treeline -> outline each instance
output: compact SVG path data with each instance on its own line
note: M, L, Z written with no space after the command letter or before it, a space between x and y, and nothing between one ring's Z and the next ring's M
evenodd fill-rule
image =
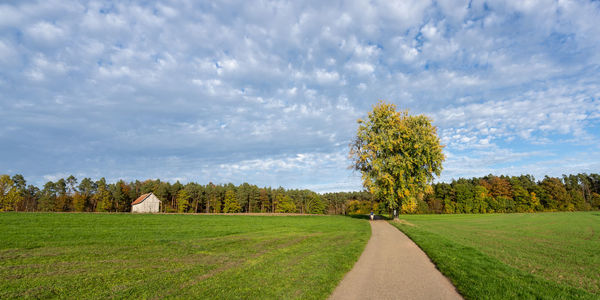
M583 211L600 209L600 174L578 174L576 175L564 175L560 178L546 176L542 181L536 181L532 175L512 176L498 176L490 175L480 178L460 179L447 183L440 183L434 184L432 193L425 195L422 200L417 203L416 213L500 213L554 211Z
M419 214L434 213L443 214L486 213L540 212L561 211L583 211L600 209L600 174L590 174L564 175L560 178L546 176L540 181L536 181L532 175L510 176L495 176L491 174L483 177L468 179L461 178L450 183L439 183L433 184L428 192L407 201L399 208L401 213L415 213ZM376 212L382 214L389 214L389 208L379 202L367 200L365 201L350 201L348 207L348 213L367 213L372 209Z
M261 187L245 183L240 185L224 184L170 183L157 180L109 183L103 178L94 182L91 178L84 178L80 181L73 176L53 182L49 181L41 189L33 185L28 185L24 177L18 174L13 176L0 175L0 211L105 212L129 212L133 201L143 194L152 192L162 201L161 212L195 213L296 213L319 214L366 214L372 210L380 214L390 213L385 201L380 201L367 192L343 192L320 194L307 190ZM498 176L490 175L478 178L454 180L450 183L437 183L426 193L407 201L399 208L401 213L495 213L592 210L600 209L600 175L596 174L565 175L561 178L547 177L537 182L532 175L512 176Z
M28 185L24 177L19 174L12 176L0 174L0 211L87 212L131 212L131 203L141 195L152 192L162 201L161 212L198 213L296 213L319 214L345 214L347 199L354 198L359 199L356 195L367 194L363 192L341 193L321 195L309 190L302 190L266 187L262 188L246 183L236 186L230 183L216 185L211 183L204 185L193 183L183 184L179 182L171 183L158 180L127 182L121 180L115 183L107 183L104 178L94 181L89 178L84 178L80 181L73 176L46 183L41 189L33 185Z

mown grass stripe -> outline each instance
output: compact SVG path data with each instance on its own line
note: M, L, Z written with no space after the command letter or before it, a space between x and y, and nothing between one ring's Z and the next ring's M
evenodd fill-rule
M450 279L464 297L468 299L598 299L599 295L574 287L565 284L557 283L508 265L499 260L472 247L466 246L442 235L434 233L431 227L423 228L418 221L419 216L411 216L410 221L413 226L396 222L390 222L410 237L430 258L442 273Z
M346 272L350 270L364 248L370 236L370 226L365 220L336 216L229 216L171 215L0 213L0 299L19 298L166 298L255 299L291 299L295 298L324 299L331 293Z

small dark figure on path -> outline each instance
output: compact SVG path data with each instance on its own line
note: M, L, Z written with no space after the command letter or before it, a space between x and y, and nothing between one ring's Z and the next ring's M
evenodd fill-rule
M374 215L373 211L371 211L370 216L371 221L375 220L374 219Z

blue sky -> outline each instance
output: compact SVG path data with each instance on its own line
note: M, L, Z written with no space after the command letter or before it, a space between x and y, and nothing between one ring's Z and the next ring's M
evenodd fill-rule
M439 181L493 174L548 176L582 172L600 172L600 2L596 1L352 1L214 1L49 1L0 1L0 173L21 174L37 185L66 176L132 180L154 178L171 181L208 183L245 182L265 186L312 189L319 192L361 189L360 176L349 169L348 146L357 129L356 119L363 117L382 98L414 113L430 115L438 129L447 158Z

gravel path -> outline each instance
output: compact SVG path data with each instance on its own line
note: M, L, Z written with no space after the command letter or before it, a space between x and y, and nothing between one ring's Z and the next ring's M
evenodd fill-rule
M462 299L450 281L440 273L422 250L403 233L383 220L371 221L372 235L364 251L353 268L344 278L330 297L331 299Z

